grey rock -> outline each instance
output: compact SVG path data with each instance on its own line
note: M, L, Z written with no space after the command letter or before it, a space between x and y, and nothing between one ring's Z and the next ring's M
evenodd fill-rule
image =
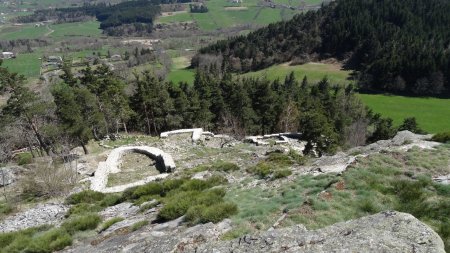
M10 232L28 228L47 224L56 225L60 224L63 220L64 216L68 209L68 207L62 204L58 203L48 203L44 204L40 204L35 207L20 213L7 217L4 221L0 223L0 231L5 232Z
M214 253L237 252L348 252L445 252L443 243L440 237L430 228L409 214L389 211L354 220L340 223L321 229L313 231L305 231L304 228L294 226L289 228L277 229L263 233L259 235L247 235L235 240L223 242L211 242L200 246L196 252L199 253L214 252Z
M178 221L174 221L172 225L154 224L148 225L142 229L130 233L107 237L98 244L85 243L65 250L65 252L96 252L100 253L119 252L147 252L156 253L177 252L218 253L241 252L371 252L414 252L418 253L433 252L444 252L444 245L440 237L430 228L409 214L392 211L388 211L358 219L340 223L314 231L308 231L301 225L279 229L275 229L255 235L247 235L231 241L221 241L219 237L231 228L229 219L217 224L209 223L188 228L184 226L179 226Z
M19 175L23 170L24 172L24 168L19 166L10 166L8 167L4 167L0 168L0 187L3 187L12 184L17 181L17 179Z
M117 205L105 208L104 210L99 213L101 217L105 220L116 217L128 218L134 215L139 211L139 207L138 206L134 206L133 204L128 202L124 202Z

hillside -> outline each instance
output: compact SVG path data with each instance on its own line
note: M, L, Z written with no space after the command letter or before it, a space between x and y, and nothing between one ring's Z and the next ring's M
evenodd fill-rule
M5 200L1 202L0 228L6 233L0 233L0 252L33 251L47 252L58 250L65 252L116 252L120 250L131 252L210 252L214 250L244 252L259 252L264 245L273 252L283 252L288 247L294 252L309 252L316 249L351 250L377 250L381 248L394 252L406 252L412 247L418 252L444 252L443 241L448 249L449 242L448 229L449 177L449 145L429 141L430 136L416 135L406 131L398 133L394 138L329 156L317 158L298 155L306 144L297 134L278 134L248 137L243 141L197 129L187 129L160 134L161 138L142 135L124 135L115 140L105 140L89 143L90 154L85 156L80 148L72 150L72 161L62 164L54 163L49 167L41 166L51 161L50 157L41 157L21 162L20 166L11 163L1 170L7 175L7 183L3 182ZM99 187L99 178L105 178L104 185Z
M359 71L358 78L361 88L419 95L443 95L448 94L450 82L450 54L448 50L450 43L450 32L448 28L450 21L450 0L419 1L415 0L401 1L378 1L338 0L314 12L309 12L295 16L292 20L275 23L244 36L234 37L211 45L200 50L198 56L191 62L195 66L201 65L202 55L213 54L220 54L227 66L238 72L245 72L262 69L277 63L292 61L297 64L334 57L346 62L347 68Z

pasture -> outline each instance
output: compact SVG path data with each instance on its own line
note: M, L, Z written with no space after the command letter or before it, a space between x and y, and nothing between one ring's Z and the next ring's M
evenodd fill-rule
M293 72L297 80L301 81L305 75L307 76L308 82L311 83L315 83L321 80L325 77L333 84L342 84L342 85L350 83L352 81L347 80L351 71L342 70L340 65L336 64L314 63L310 63L299 65L292 66L286 63L285 64L275 65L266 69L254 72L251 72L241 75L241 77L265 77L270 80L274 80L278 78L283 79L292 72Z
M242 3L232 3L231 1L217 0L211 0L206 3L209 10L207 13L189 13L184 12L174 13L174 15L165 15L156 20L160 23L187 22L196 22L198 26L201 30L207 31L231 27L239 25L264 25L290 18L294 15L300 12L295 10L264 7L259 5L257 0L249 0Z
M421 128L430 133L434 133L446 131L450 131L450 99L426 98L409 97L388 95L359 94L358 95L365 104L375 112L379 113L384 116L392 118L396 126L400 125L405 117L415 117Z

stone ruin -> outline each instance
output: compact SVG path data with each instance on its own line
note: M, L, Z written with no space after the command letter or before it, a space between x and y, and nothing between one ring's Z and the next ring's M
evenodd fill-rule
M141 185L159 179L167 177L176 167L174 161L170 155L157 148L145 146L127 146L113 149L105 162L100 162L94 176L91 180L91 190L107 193L116 192L120 192L130 187ZM156 168L162 173L159 175L151 176L139 181L127 184L111 187L107 187L108 177L110 173L120 173L120 165L122 156L128 153L134 153L132 152L143 154L156 161Z

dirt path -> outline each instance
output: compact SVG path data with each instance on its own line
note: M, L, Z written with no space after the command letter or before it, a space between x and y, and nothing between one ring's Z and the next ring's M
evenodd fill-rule
M48 32L43 36L47 37L55 31L49 27L49 25L46 26L46 27L48 30Z

